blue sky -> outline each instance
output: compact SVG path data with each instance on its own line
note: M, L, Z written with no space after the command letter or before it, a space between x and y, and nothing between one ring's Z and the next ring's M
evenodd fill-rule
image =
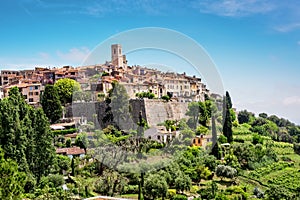
M214 1L204 0L185 1L175 0L166 1L150 0L125 1L107 0L82 0L78 1L62 0L2 0L0 8L0 69L32 68L36 66L45 66L80 65L85 57L100 43L111 36L130 29L146 27L159 27L171 29L182 33L198 42L207 52L213 60L222 78L225 90L229 90L235 106L239 109L247 109L256 113L265 112L288 118L292 121L300 124L300 83L298 78L300 70L300 2L296 0L269 0L218 0ZM143 64L142 54L128 55L129 64ZM110 58L99 55L99 64ZM180 63L180 69L184 68L184 63ZM168 59L168 56L158 58ZM170 64L176 65L177 61Z

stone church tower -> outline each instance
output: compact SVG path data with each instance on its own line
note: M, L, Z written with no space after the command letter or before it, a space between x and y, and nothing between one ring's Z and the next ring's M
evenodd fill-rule
M113 65L117 67L127 68L126 67L126 57L122 55L122 48L120 44L114 44L112 45L111 46L111 57L112 61L111 59ZM125 57L125 61L124 59Z

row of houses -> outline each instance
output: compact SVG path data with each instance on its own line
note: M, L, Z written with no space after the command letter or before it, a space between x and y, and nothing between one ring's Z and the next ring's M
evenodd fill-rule
M46 84L53 84L58 80L64 78L74 79L80 83L84 91L89 91L91 96L90 101L96 101L99 93L106 95L112 87L111 82L116 81L124 85L130 98L135 98L137 93L146 92L150 92L154 94L156 98L161 98L161 97L169 94L179 101L199 101L204 100L205 94L209 95L210 93L201 79L195 76L190 76L173 72L163 72L156 69L151 69L140 66L128 66L127 63L126 56L122 54L122 49L121 45L117 44L111 46L112 59L104 64L97 64L90 66L83 66L77 67L65 66L61 68L43 68L37 67L32 70L22 70L18 71L10 70L2 70L0 74L0 98L7 96L10 88L16 86L19 88L28 103L38 105L40 99L40 95L43 91Z

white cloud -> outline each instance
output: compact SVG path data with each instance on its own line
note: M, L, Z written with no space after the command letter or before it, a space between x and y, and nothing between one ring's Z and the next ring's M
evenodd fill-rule
M291 106L300 105L300 96L289 96L291 97L287 97L283 99L283 104L286 106Z
M205 0L200 0L196 2L198 3L194 3L194 7L200 9L201 12L214 14L222 16L228 16L233 17L237 16L237 17L250 15L253 14L263 14L272 11L276 8L275 4L273 4L269 1L263 0L242 0L244 1L238 0L219 0L215 1Z
M86 57L87 57L90 52L90 50L86 47L83 47L79 48L73 48L69 50L70 51L63 53L65 52L57 51L57 55L61 60L66 61L70 63L77 63L78 65L83 62Z
M84 60L88 55L91 51L86 47L81 47L79 48L72 48L67 51L68 52L58 51L55 53L43 52L39 52L33 55L26 57L20 57L16 58L4 57L0 58L0 70L3 69L32 69L37 66L42 67L49 67L68 65L76 66L80 66Z
M277 27L275 27L275 31L276 30L280 32L290 32L297 29L300 29L300 23L289 23L291 24L287 24Z

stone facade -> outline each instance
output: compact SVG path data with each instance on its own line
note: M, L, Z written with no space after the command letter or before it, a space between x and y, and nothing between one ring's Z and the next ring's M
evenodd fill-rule
M161 100L155 99L151 100L147 99L131 99L130 102L130 108L132 119L135 124L139 121L139 113L141 112L143 117L147 122L151 126L155 126L160 123L164 122L166 120L179 120L183 118L187 118L186 114L188 107L188 103L184 102L165 102ZM92 121L98 126L102 127L106 126L102 122L105 115L105 111L107 108L105 102L90 102L84 103L73 103L73 105L67 108L66 117L87 117L87 121ZM97 118L98 122L95 121Z

